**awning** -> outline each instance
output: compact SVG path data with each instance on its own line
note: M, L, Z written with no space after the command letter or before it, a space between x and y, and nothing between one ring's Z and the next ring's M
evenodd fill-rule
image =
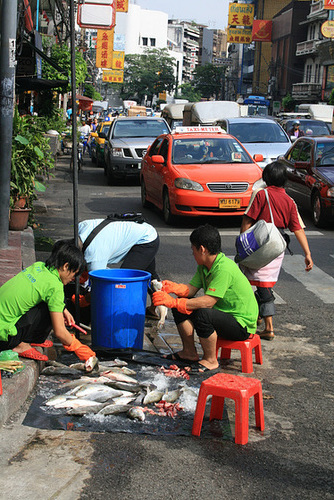
M33 77L16 77L15 83L19 92L30 90L40 91L55 88L63 87L67 87L68 83L69 83L67 79L65 80L49 80Z
M93 103L93 99L90 98L79 94L76 94L76 101L78 101L78 109L84 111L91 111L92 109ZM71 101L71 96L69 100Z

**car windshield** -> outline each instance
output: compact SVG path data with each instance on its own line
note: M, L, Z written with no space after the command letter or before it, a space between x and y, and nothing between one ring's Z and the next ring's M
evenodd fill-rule
M244 144L251 143L287 143L289 142L285 134L278 124L274 122L270 123L256 122L255 118L254 120L241 123L231 123L229 133L237 138L240 142Z
M325 122L319 122L312 120L308 120L307 122L301 121L300 122L300 129L305 135L310 136L315 136L330 135L329 129L328 128ZM286 128L289 132L292 129L293 125L293 120L288 122L287 123Z
M117 138L152 137L156 138L158 135L169 133L164 120L144 120L119 120L115 125L113 133L113 138Z
M253 163L253 161L249 155L236 140L227 138L211 138L195 137L197 138L185 139L175 139L173 143L172 158L172 163L182 165L189 164L228 164Z
M318 143L316 149L316 165L317 167L322 166L329 166L334 168L334 141L330 142Z
M106 124L108 125L104 125L101 131L102 132L106 135L107 135L110 127L110 124Z

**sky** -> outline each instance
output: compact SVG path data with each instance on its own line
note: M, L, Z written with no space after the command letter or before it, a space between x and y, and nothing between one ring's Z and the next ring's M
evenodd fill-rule
M171 19L192 20L200 24L204 24L213 29L226 29L227 23L229 0L146 0L132 0L132 3L135 3L141 7L151 10L156 10L166 12Z

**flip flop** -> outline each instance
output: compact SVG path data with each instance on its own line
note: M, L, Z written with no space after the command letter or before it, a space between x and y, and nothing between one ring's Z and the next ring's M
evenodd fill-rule
M173 361L182 362L188 365L193 365L191 364L197 363L197 361L184 358L180 357L179 353L178 352L174 352L162 357L162 358L171 361Z
M40 352L33 348L32 348L20 353L18 353L19 357L23 357L25 358L43 361L47 361L48 359L48 357L47 356L40 353Z
M214 374L219 372L220 370L220 366L214 369L210 369L206 367L198 362L194 362L191 367L191 371L188 373L191 374L201 375L208 374Z
M48 340L46 340L42 343L31 343L30 342L31 346L35 346L48 348L53 346L53 342L52 341L47 339Z

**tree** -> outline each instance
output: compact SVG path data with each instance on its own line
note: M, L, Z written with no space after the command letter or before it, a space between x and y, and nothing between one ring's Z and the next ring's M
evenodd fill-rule
M144 101L145 97L152 102L153 96L165 91L172 91L175 85L175 78L174 73L175 59L169 56L168 49L147 49L144 54L139 55L135 54L126 55L125 60L124 79L124 83L121 95L122 99L127 99L132 98L136 100L140 103Z
M200 92L196 91L193 85L189 82L185 82L184 84L181 84L179 88L180 88L181 92L177 97L178 98L185 99L189 101L190 102L196 102L200 101L201 97L202 97Z
M93 85L88 83L85 83L84 88L84 95L91 98L91 99L101 101L102 99L102 97L100 93L96 91Z
M203 97L208 98L216 98L214 99L224 98L224 90L226 67L224 66L216 66L212 64L205 64L207 65L197 67L194 72L194 87L197 91L201 93Z
M287 96L282 99L282 102L283 110L287 112L294 111L296 104L296 102L288 92Z

